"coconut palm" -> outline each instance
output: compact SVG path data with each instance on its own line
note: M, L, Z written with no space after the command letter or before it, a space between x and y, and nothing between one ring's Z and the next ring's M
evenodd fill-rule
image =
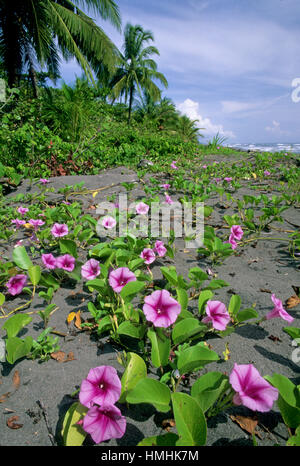
M134 107L135 111L135 118L139 121L149 121L155 125L158 129L163 130L167 130L173 127L177 119L177 114L175 105L170 98L164 97L157 102L156 103L146 90L145 92L144 90L142 98L136 99Z
M124 95L126 104L129 96L128 119L128 123L130 123L134 96L137 91L142 99L142 90L146 90L154 101L160 100L161 95L161 91L155 81L158 81L166 87L168 84L164 75L157 71L157 64L150 56L154 54L159 55L158 49L151 45L144 46L150 41L155 41L151 31L146 31L139 25L134 26L127 22L124 32L124 40L123 49L124 53L119 54L120 64L112 81L112 89L116 98Z
M199 137L203 137L203 136L199 131L202 129L206 129L204 128L200 128L196 125L197 119L193 120L192 120L188 117L185 115L180 115L179 113L178 118L175 127L176 132L186 141L188 141L197 142L198 138Z
M120 19L118 7L113 0L0 0L0 60L6 70L9 88L18 84L22 71L27 68L36 94L37 93L36 68L38 64L45 68L54 75L59 71L60 54L65 60L75 57L89 79L93 79L92 70L96 63L102 62L111 67L115 62L118 52L114 45L103 31L79 6L85 7L87 12L92 11L99 14L104 20L108 20L115 26L120 29Z

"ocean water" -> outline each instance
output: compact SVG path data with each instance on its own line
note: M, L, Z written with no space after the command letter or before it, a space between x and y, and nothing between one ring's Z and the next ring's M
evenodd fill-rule
M300 153L300 143L251 143L245 144L247 143L236 143L234 144L227 144L228 147L245 150L250 150L264 152L274 152L295 153Z

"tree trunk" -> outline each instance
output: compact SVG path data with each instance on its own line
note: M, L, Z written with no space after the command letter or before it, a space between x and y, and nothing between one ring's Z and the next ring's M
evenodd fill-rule
M133 98L133 92L134 90L133 85L130 89L129 105L128 114L128 125L130 124L132 108Z

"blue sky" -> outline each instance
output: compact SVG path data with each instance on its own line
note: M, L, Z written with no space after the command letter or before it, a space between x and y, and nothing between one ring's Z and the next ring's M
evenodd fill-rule
M253 143L300 142L300 102L293 102L292 93L297 90L292 85L293 80L300 77L300 0L115 0L120 10L123 28L128 21L133 25L139 24L145 29L150 29L154 35L154 44L160 52L160 56L155 58L158 64L158 70L166 76L169 85L162 95L171 98L179 110L194 119L199 119L198 127L205 128L202 132L209 141L217 132L227 138L227 143ZM61 64L62 78L70 84L81 71L75 61ZM96 18L97 22L118 47L122 48L123 36L106 21Z

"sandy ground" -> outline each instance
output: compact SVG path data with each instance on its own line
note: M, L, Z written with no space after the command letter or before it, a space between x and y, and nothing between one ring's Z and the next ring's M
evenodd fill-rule
M61 444L61 427L64 414L74 400L71 395L80 385L82 379L86 377L90 368L107 364L115 367L121 377L124 368L116 360L117 349L108 342L106 337L98 340L87 332L80 331L73 325L67 326L66 319L70 311L81 310L83 316L88 316L87 303L91 296L81 280L75 287L63 287L58 290L53 300L60 309L51 316L50 326L67 335L59 339L60 349L66 353L73 352L74 360L60 363L53 359L42 363L24 358L13 365L0 362L0 446L48 446ZM192 266L199 266L205 271L209 266L218 277L231 285L215 291L215 297L228 305L231 294L239 294L242 299L242 308L252 307L254 303L261 317L272 309L271 292L284 301L294 293L291 285L299 285L299 263L288 256L285 242L258 241L238 250L238 254L228 258L220 265L211 267L208 260L197 257L196 250L186 251L181 240L175 242L177 249L174 261L167 258L161 259L152 269L155 278L162 278L159 265L174 264L178 272L185 277ZM225 362L207 365L202 373L214 370L230 373L235 362L239 364L253 363L262 375L277 373L285 375L296 384L300 384L300 365L292 362L292 339L281 329L288 324L280 319L272 319L259 326L247 324L225 338L214 337L209 340L212 349L221 355L227 343L230 351L230 358ZM120 439L104 442L110 446L134 446L145 437L164 433L162 419L170 417L170 413L165 415L158 413L149 405L122 405L121 409L127 420L126 434ZM61 187L84 181L84 188L91 189L106 187L95 197L95 204L113 193L125 192L122 182L139 182L136 173L122 166L94 176L52 178L49 187L54 187L56 192ZM254 415L245 408L235 408L208 421L207 446L252 446L252 437L230 418L231 414ZM275 404L274 409L268 413L258 415L258 446L286 445L288 433ZM292 229L288 221L300 226L300 211L292 207L282 215L287 221L273 226L283 229ZM207 203L214 206L214 212L207 222L212 225L218 225L224 210L219 198L212 196ZM41 319L35 314L32 323L25 328L35 339L41 331ZM24 181L11 196L21 192L25 193L38 191L37 186ZM18 430L7 427L7 419L14 415L19 417L16 422L22 425ZM295 318L292 326L300 327L299 305L288 312ZM135 200L143 195L142 185L137 183L131 195ZM246 183L233 197L248 193L255 195ZM76 197L87 210L91 201L90 197ZM16 389L13 384L13 375L17 370L20 377L20 386ZM63 197L52 192L48 198L59 203ZM38 296L31 309L41 309L42 301ZM191 302L189 311L197 310L197 302ZM265 236L278 236L278 231L272 231ZM8 254L9 250L1 247L2 254ZM230 208L225 212L231 215L234 211ZM1 395L9 393L2 401ZM0 329L0 337L6 334ZM171 193L174 198L180 194Z

